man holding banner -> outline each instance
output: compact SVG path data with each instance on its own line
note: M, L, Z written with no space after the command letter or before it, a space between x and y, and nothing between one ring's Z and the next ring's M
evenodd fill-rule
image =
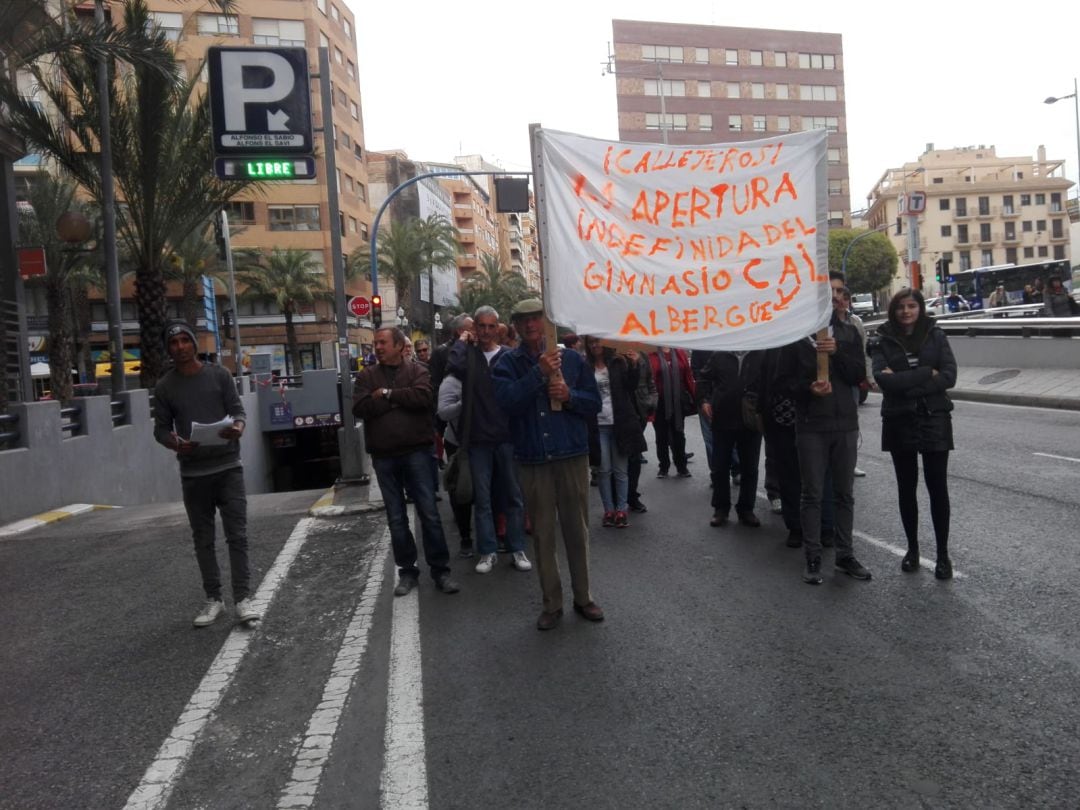
M603 621L604 613L591 597L589 575L588 497L589 493L588 423L600 410L601 402L594 375L579 353L573 350L545 347L543 303L538 299L527 299L517 304L512 311L513 324L521 338L521 346L501 356L492 373L497 401L508 414L519 478L532 524L535 563L543 595L543 608L536 625L540 631L556 628L563 614L563 594L558 565L556 528L561 529L571 578L574 610L589 621Z

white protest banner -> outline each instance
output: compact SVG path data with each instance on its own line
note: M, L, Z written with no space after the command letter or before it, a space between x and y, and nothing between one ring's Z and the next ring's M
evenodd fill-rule
M539 128L537 198L543 253L545 305L552 320L581 334L657 345L720 350L749 350L781 346L811 334L828 324L831 312L828 278L826 130L815 130L755 141L697 146L613 142Z

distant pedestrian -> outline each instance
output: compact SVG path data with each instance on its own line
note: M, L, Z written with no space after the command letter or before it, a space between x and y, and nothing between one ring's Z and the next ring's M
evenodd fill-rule
M545 347L543 304L539 299L526 299L513 307L513 324L521 339L521 346L500 358L493 372L496 397L509 416L519 476L532 524L535 563L543 595L543 608L536 625L541 631L556 628L563 614L563 594L557 557L557 527L561 531L571 578L574 610L590 621L603 621L604 613L591 596L589 572L588 497L588 421L600 410L600 399L593 373L577 351ZM552 410L552 401L562 404L560 410Z
M1043 301L1045 317L1069 317L1078 313L1076 303L1064 286L1060 276L1050 276L1047 281Z
M205 626L214 622L223 610L221 577L215 549L215 511L221 516L229 556L232 592L237 618L243 621L258 619L261 614L250 598L250 571L247 536L247 504L239 440L245 429L246 415L233 378L224 367L202 363L198 358L195 331L185 322L171 322L166 328L164 337L167 352L175 365L158 382L154 390L155 440L175 452L179 462L183 499L194 541L196 557L201 573L206 602L194 620L194 626ZM192 423L215 424L227 417L233 421L218 432L225 444L202 445L191 440Z
M658 403L653 422L657 447L658 468L657 478L667 478L673 460L679 477L687 478L691 476L688 466L688 457L686 451L685 418L696 414L695 395L695 385L688 356L684 350L665 347L652 352L649 356L658 396Z
M460 588L451 576L446 540L436 505L432 466L432 393L428 371L424 364L405 362L403 355L406 336L397 327L383 327L375 331L374 343L378 364L361 372L356 382L353 413L364 421L367 450L371 453L387 515L395 562L400 573L395 596L407 595L418 583L417 549L406 510L406 492L412 498L420 518L425 558L436 587L444 593L456 593Z
M1008 297L1004 285L999 284L991 294L988 303L988 308L998 308L1008 306Z
M426 364L430 364L431 354L431 344L429 340L425 339L422 339L415 342L415 352L417 360Z
M602 526L620 528L628 527L629 491L628 469L630 456L639 456L645 447L635 400L639 370L637 353L632 351L617 355L614 348L605 347L599 339L587 336L585 340L586 357L593 370L601 400L601 408L595 420L595 458L593 462L599 467L598 482L603 509Z
M641 443L645 448L642 452L630 455L628 459L628 501L630 510L636 513L644 513L648 511L639 491L641 470L645 459L644 454L647 449L647 440L645 436L645 430L656 409L658 397L648 358L643 354L635 352L638 370L638 382L635 392L635 408L641 435Z
M935 577L948 580L954 575L949 555L950 505L947 477L949 452L954 448L951 415L953 405L946 391L956 384L957 365L946 335L927 315L923 296L918 290L904 289L893 296L888 308L888 320L879 327L869 348L876 380L883 393L882 412L882 449L891 454L896 475L900 513L907 540L908 550L901 564L903 572L917 572L920 565L918 533L918 456L922 456L924 476L929 497L937 549Z

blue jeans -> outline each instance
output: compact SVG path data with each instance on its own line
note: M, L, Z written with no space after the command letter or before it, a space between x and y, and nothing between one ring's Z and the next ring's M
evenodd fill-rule
M395 562L401 576L418 576L416 543L409 524L405 500L406 491L414 502L421 524L425 559L433 578L449 572L449 554L445 537L437 509L431 471L432 460L430 450L422 449L402 456L374 458L373 465L382 494L387 515Z
M497 542L494 515L497 510L506 514L506 543L511 552L525 551L524 516L523 499L516 475L516 468L513 457L513 443L507 442L496 445L477 445L468 448L474 491L475 532L478 554L494 554L497 550Z
M614 434L613 425L599 425L599 441L601 460L598 476L598 481L601 498L605 512L620 511L628 511L628 458L619 451Z

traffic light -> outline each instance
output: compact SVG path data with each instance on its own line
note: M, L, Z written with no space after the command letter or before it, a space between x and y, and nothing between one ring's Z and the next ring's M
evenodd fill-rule
M943 270L943 260L939 258L935 263L936 275L936 281L940 284L943 280L944 275Z
M222 318L222 322L224 337L229 340L234 340L234 315L233 310L229 309L223 310Z
M382 320L382 309L381 311L382 300L380 295L373 295L371 299L371 319L374 327L377 328L381 326Z
M226 245L223 230L222 215L222 211L216 211L213 217L214 240L218 250L218 256L223 261L227 260L226 249Z

